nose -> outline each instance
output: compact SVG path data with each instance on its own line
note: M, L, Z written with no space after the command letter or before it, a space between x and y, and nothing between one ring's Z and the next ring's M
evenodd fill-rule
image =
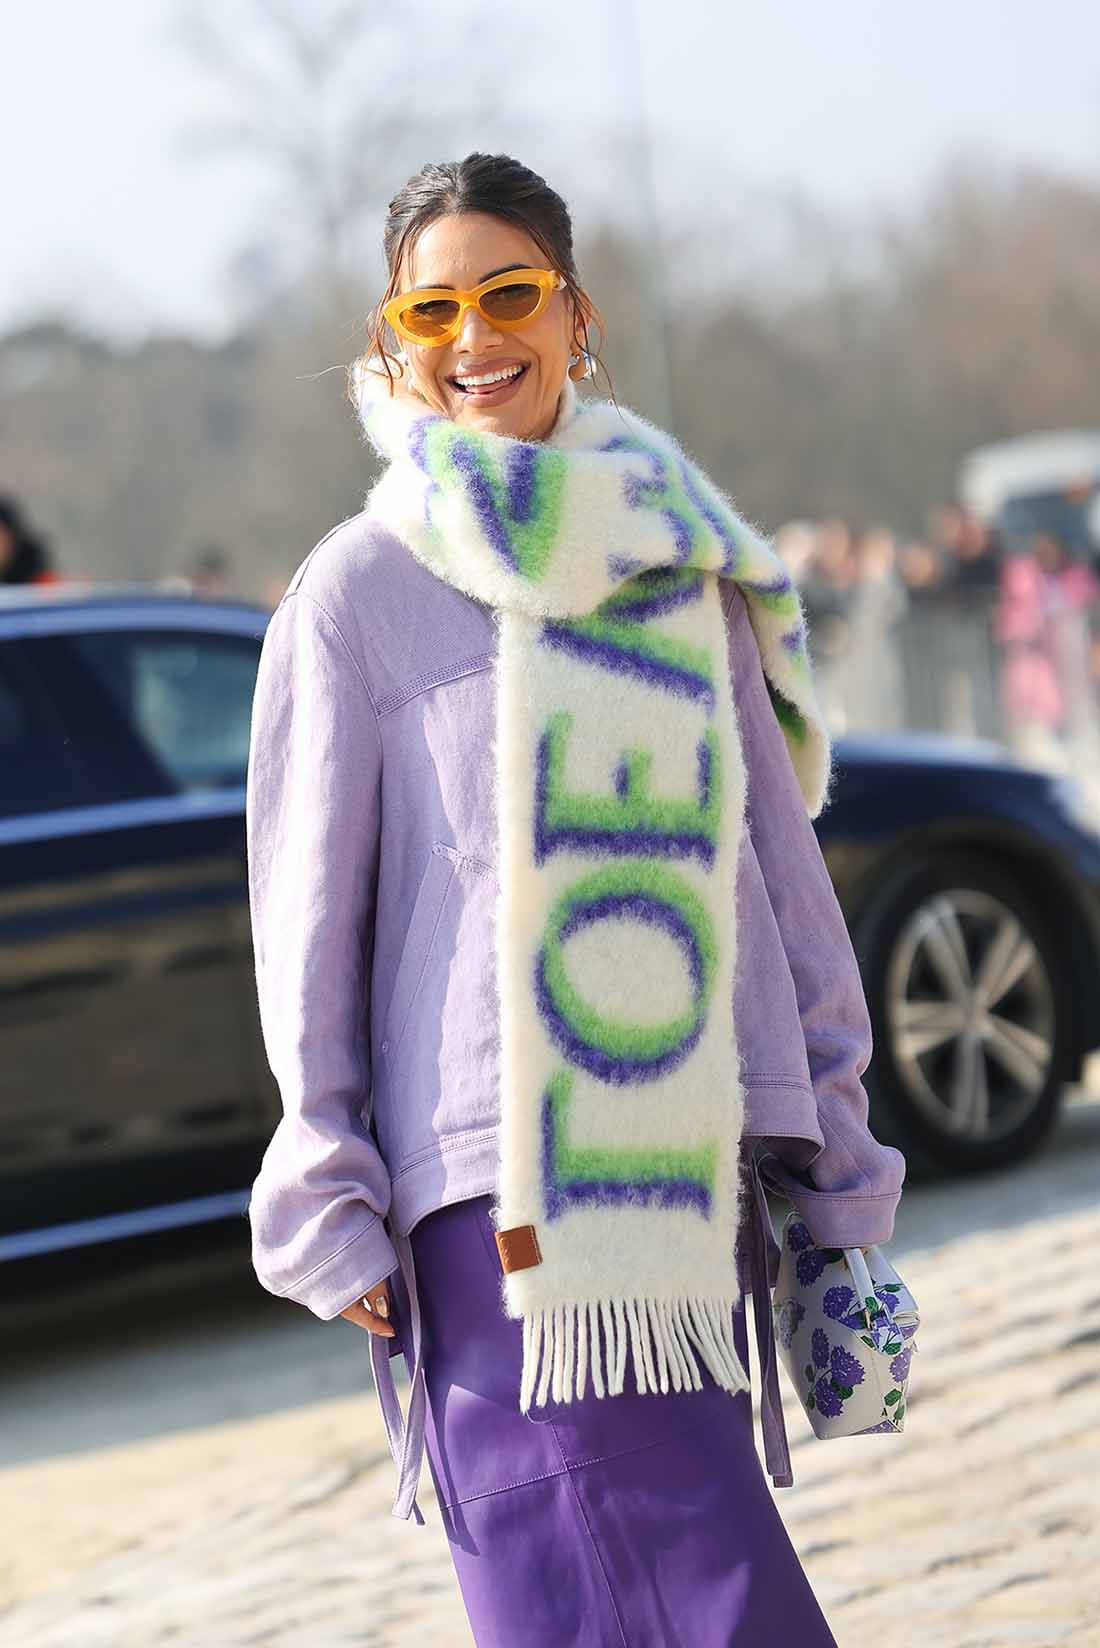
M475 305L470 305L463 313L455 343L461 352L475 354L488 342L499 340L502 335Z

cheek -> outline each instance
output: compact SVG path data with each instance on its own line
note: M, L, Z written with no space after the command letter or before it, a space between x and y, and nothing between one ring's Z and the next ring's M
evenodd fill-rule
M555 322L545 328L544 334L533 341L533 352L537 353L540 373L543 379L555 380L564 375L568 365L568 349L559 327Z

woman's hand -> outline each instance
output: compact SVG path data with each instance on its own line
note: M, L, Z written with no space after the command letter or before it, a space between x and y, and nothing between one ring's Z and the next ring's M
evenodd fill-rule
M396 1330L389 1319L392 1315L392 1300L388 1280L384 1279L370 1288L361 1298L339 1313L342 1317L351 1321L370 1332L383 1337L394 1337Z

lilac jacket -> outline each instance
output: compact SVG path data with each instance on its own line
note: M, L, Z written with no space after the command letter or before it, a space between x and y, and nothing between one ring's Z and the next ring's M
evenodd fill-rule
M365 512L330 531L298 567L266 630L256 685L247 781L249 891L261 1028L285 1112L265 1152L249 1204L254 1268L263 1286L330 1320L385 1276L406 1268L395 1247L432 1208L495 1189L497 1168L498 1050L493 928L497 884L494 758L496 629L491 609L437 578ZM726 585L730 672L746 764L748 817L737 872L739 935L734 1007L745 1096L744 1146L758 1179L745 1205L767 1219L758 1173L798 1209L819 1245L854 1246L889 1240L905 1170L904 1157L871 1134L862 1076L872 1052L869 1017L851 941L771 703L743 597L733 583ZM750 1242L755 1286L776 1258L769 1219L765 1244Z

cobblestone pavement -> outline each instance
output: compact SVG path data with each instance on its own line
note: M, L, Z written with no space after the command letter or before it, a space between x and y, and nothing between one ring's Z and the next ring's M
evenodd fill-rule
M890 1248L923 1309L905 1434L817 1443L791 1392L785 1392L797 1484L775 1494L841 1648L1006 1648L1013 1644L1100 1646L1100 1212L1078 1207L950 1238ZM0 1472L0 1648L246 1648L340 1648L351 1645L452 1648L470 1643L426 1469L421 1495L427 1526L400 1523L388 1515L393 1471L369 1393L18 1466Z

